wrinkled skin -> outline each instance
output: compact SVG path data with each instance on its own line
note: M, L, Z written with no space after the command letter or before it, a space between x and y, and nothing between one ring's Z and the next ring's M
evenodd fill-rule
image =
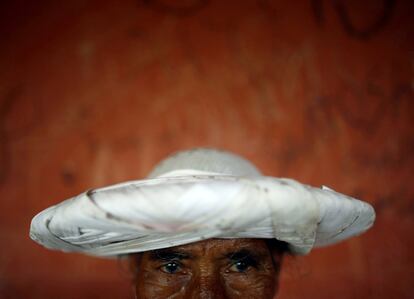
M131 256L130 260L135 273L134 283L135 285L136 297L141 299L172 298L176 299L180 298L231 298L273 298L277 291L279 270L283 252L272 247L264 239L212 239L191 244L137 254Z

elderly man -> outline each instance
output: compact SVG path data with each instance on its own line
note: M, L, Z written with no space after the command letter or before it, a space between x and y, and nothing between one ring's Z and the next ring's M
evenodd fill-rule
M273 298L277 290L279 270L282 256L287 247L285 243L276 241L272 242L261 239L212 239L166 249L156 250L132 256L133 267L136 271L135 282L135 290L138 298Z
M32 220L31 238L48 248L83 253L101 257L128 255L135 275L135 289L137 298L273 298L277 290L280 265L284 253L307 254L313 247L332 244L361 233L370 228L376 215L370 205L324 187L320 189L301 184L293 180L262 176L253 164L231 153L209 149L196 149L178 153L162 161L145 180L128 182L86 192L43 211Z

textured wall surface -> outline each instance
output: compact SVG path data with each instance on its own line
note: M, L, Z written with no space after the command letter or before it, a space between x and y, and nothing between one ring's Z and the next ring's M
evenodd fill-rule
M313 251L309 256L289 259L285 266L279 298L414 298L414 187L412 183L414 143L413 133L414 117L414 6L412 1L331 1L325 0L289 1L254 0L239 1L199 0L78 1L13 1L0 5L0 241L0 298L132 298L125 267L122 263L45 250L28 239L29 220L40 210L92 187L144 177L158 160L173 151L196 146L217 147L234 151L250 159L268 175L290 177L314 185L324 184L344 193L369 201L377 210L377 221L372 231L336 246Z

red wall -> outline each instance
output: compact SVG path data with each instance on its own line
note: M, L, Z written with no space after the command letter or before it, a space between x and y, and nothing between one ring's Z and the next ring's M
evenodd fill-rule
M127 274L117 262L45 250L27 238L30 220L40 210L92 187L144 177L156 162L170 152L196 146L217 147L237 152L252 160L268 175L290 177L318 186L322 184L370 202L375 206L378 218L374 228L362 236L335 246L313 251L309 256L289 259L283 272L279 298L412 298L414 290L414 215L412 175L413 171L414 77L414 6L412 1L269 1L265 0L233 1L169 1L165 0L107 1L16 1L0 5L0 240L0 298L131 298ZM170 7L174 2L186 7Z

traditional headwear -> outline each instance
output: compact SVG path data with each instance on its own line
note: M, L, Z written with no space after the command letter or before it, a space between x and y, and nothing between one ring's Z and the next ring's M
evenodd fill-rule
M288 243L291 251L296 254L308 254L313 247L329 245L359 234L370 228L375 220L375 213L371 205L332 190L326 187L316 188L292 180L263 176L249 161L228 152L202 148L178 153L162 161L151 173L147 179L127 182L102 188L90 190L43 211L34 217L31 224L30 235L32 239L48 248L97 256L111 256L171 247L211 238L275 238Z

